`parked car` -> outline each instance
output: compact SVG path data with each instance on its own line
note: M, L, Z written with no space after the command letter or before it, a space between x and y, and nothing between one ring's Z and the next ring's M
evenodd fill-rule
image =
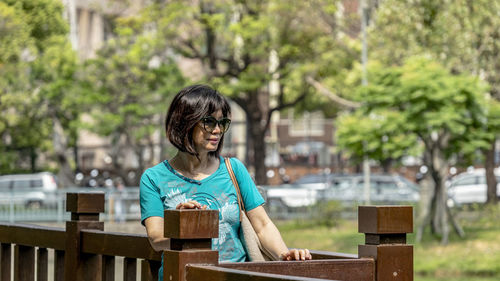
M485 170L483 169L476 169L472 171L459 174L451 179L447 184L448 188L448 195L450 199L450 205L478 203L485 203L487 199L487 188ZM495 168L495 174L497 181L497 196L500 196L500 170Z
M370 201L377 203L406 202L417 202L420 198L419 189L418 185L397 174L370 174ZM327 200L331 200L350 201L361 202L365 200L364 191L364 175L359 174L334 177L331 186L324 195Z
M361 174L318 174L314 175L307 175L292 184L281 185L273 187L269 186L264 187L266 191L267 199L267 203L270 208L292 208L309 206L321 201L335 200L347 202L362 202L364 199L364 176ZM370 175L370 201L377 203L383 203L416 202L420 198L418 185L399 175L375 174Z
M55 193L57 189L56 177L52 173L46 172L40 172L42 173L26 174L4 175L0 176L0 198L13 200L17 202L21 201L25 205L29 207L39 207L55 198Z
M291 184L285 184L277 186L263 186L267 199L267 204L270 208L279 209L284 209L302 207L312 205L322 198L322 194L324 194L325 190L330 186L333 175L331 174L307 174Z

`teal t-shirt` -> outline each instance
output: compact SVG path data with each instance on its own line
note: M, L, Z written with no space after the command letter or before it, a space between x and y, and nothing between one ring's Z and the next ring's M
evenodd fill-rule
M141 220L143 224L145 219L152 216L163 217L164 209L174 209L180 203L195 200L203 205L207 205L209 210L219 210L219 238L212 239L212 250L219 250L219 261L241 262L246 260L246 253L239 237L239 211L236 191L222 157L220 157L220 164L218 169L208 177L200 181L194 180L183 176L176 172L166 160L159 164L146 170L141 177L140 188ZM242 198L247 212L263 204L264 200L257 189L245 166L237 158L231 158L231 164L241 190ZM163 269L159 269L162 276Z

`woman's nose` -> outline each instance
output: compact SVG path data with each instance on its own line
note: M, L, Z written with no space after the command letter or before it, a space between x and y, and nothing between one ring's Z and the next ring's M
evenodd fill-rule
M216 126L215 126L213 131L211 132L214 134L220 134L222 132L221 125L218 123L216 123Z

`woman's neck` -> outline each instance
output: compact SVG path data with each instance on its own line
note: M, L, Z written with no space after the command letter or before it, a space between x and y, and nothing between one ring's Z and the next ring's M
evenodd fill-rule
M183 175L188 177L195 178L200 175L207 174L212 174L216 158L208 155L209 154L200 155L197 157L188 153L179 151L169 162L172 167Z

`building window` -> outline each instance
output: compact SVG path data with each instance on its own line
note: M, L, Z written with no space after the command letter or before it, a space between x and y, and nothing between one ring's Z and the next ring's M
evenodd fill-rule
M294 118L293 113L294 112L290 112L288 120L289 124L289 135L295 137L321 136L325 135L324 134L324 120L323 116L321 112L314 112L312 113L306 112L301 116L297 118Z

